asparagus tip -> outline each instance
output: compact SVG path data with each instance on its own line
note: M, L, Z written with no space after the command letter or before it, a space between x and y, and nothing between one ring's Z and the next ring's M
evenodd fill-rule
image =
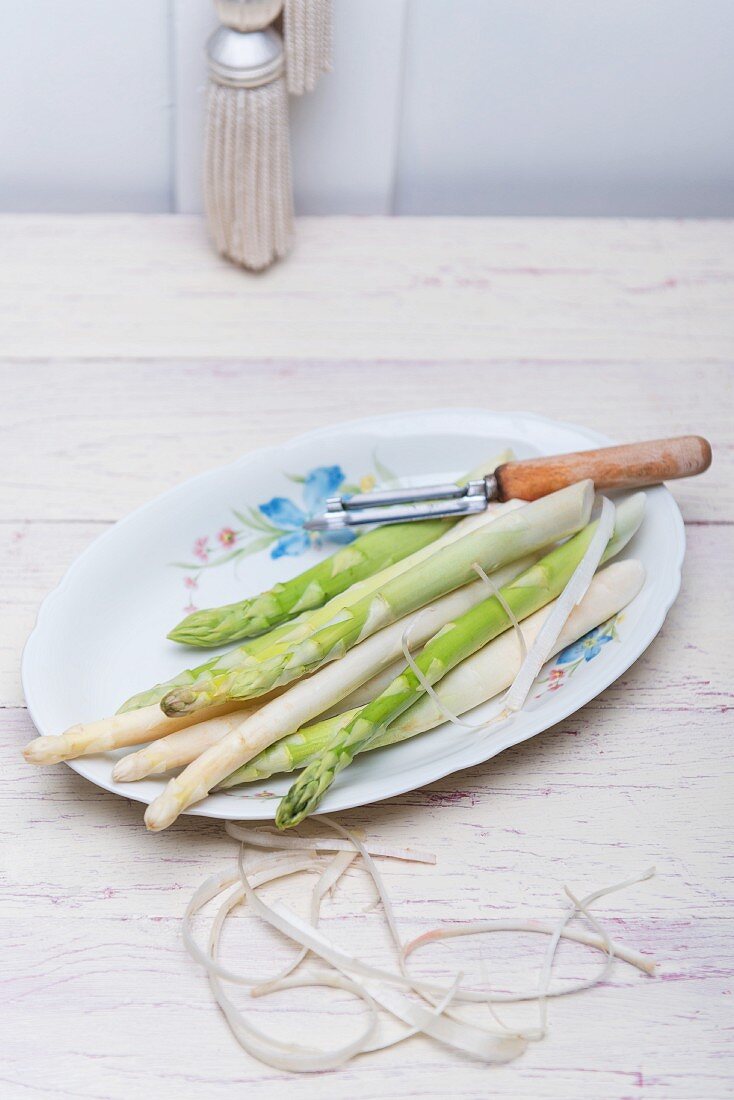
M173 822L176 816L175 812L166 814L163 810L161 804L164 796L162 795L150 804L144 815L144 822L147 830L153 832L162 830Z
M189 713L196 708L197 696L190 688L178 688L170 691L164 696L160 703L160 707L165 714L170 717L177 717Z
M39 739L37 738L30 742L21 750L24 758L28 763L36 763L40 762L38 759L38 752L36 744Z
M22 754L27 763L40 765L57 763L66 759L67 755L60 751L60 738L52 736L39 736L27 744L22 750Z
M316 779L309 781L307 768L279 803L276 813L275 820L276 827L283 830L296 826L316 809L321 800L321 796L325 787Z
M112 779L116 782L129 782L138 779L135 766L131 759L134 754L130 754L117 761L112 772Z
M191 647L209 647L219 645L219 640L215 638L211 639L200 632L191 629L185 620L169 631L166 637L171 641Z
M193 646L216 644L216 641L212 641L209 636L211 632L210 628L212 624L212 611L208 609L200 609L191 613L173 627L167 635L170 640Z
M220 608L209 608L199 609L191 613L173 627L167 635L169 640L192 647L210 648L268 630L272 624L268 622L261 622L251 616L243 617L240 605L227 605Z
M202 787L192 789L180 776L169 781L164 791L148 806L144 818L146 828L150 831L160 831L171 825L186 807L207 796L208 791Z

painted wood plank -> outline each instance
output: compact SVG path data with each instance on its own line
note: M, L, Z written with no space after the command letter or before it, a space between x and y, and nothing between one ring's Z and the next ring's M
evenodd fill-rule
M170 107L168 31L168 0L129 0L114 9L84 0L37 0L31 5L20 5L4 22L0 45L0 85L4 107L0 115L0 147L3 151L0 172L0 206L1 210L94 211L167 211L170 206Z
M232 461L245 452L353 416L394 412L399 409L479 405L500 410L527 409L590 426L621 441L697 432L710 437L715 451L714 465L703 477L670 486L688 521L707 523L731 519L734 514L734 474L729 443L733 372L727 365L701 365L696 361L618 364L504 361L457 362L452 356L450 364L417 362L365 363L190 361L69 362L64 364L0 362L0 390L6 397L0 408L0 469L5 484L0 500L0 520L112 521L202 470Z
M295 201L297 212L307 214L391 214L399 132L402 53L406 0L336 0L334 24L334 67L313 93L290 102ZM205 94L207 78L203 44L217 24L210 5L184 0L174 0L174 63L176 98L175 127L175 209L182 213L198 213L202 210L201 171Z
M448 362L470 358L503 363L523 361L582 364L597 372L615 363L731 363L734 338L731 307L734 222L580 220L313 218L300 220L295 251L291 259L260 276L248 275L223 262L209 250L202 223L196 218L1 218L0 302L4 356L27 359L42 357L232 358L423 359Z

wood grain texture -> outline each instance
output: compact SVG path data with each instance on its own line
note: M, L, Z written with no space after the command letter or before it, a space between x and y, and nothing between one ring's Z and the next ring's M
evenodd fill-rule
M445 1097L559 1100L717 1100L731 1095L732 1061L726 1028L731 986L731 586L725 582L734 552L731 414L732 336L724 283L708 276L727 271L730 226L492 222L423 224L424 242L413 223L377 224L385 248L373 247L362 222L309 223L305 232L321 242L307 260L302 249L273 281L236 278L237 301L221 296L233 273L212 263L193 221L93 220L21 219L3 226L14 245L0 259L7 360L0 362L0 608L1 880L0 933L4 947L0 1092L4 1097L219 1100L245 1090L254 1100ZM236 1046L180 940L180 916L194 886L234 857L220 824L187 817L162 835L145 834L138 805L97 790L62 765L33 770L18 752L32 734L18 679L19 654L41 600L85 546L126 512L185 478L257 447L342 418L418 406L468 405L476 394L497 409L532 408L629 440L699 431L714 442L714 466L699 479L671 486L687 521L688 550L681 594L656 641L622 679L564 723L486 764L344 818L379 839L437 851L438 867L385 868L406 937L450 920L519 915L552 919L560 912L562 884L591 889L656 864L656 879L598 905L616 937L659 958L660 976L651 980L620 964L602 989L551 1005L549 1037L512 1066L488 1068L421 1039L326 1074L298 1078L262 1067ZM415 957L426 976L487 965L500 984L532 981L543 945L531 937L466 940ZM359 1009L342 993L308 990L257 1002L258 1023L278 1034L347 1036ZM368 959L387 962L391 955L365 877L349 871L353 893L325 905L326 929L345 945L358 934ZM289 950L240 912L224 941L232 963L271 972ZM598 961L578 947L565 946L559 970L566 977L589 974ZM559 272L570 256L594 263L584 278ZM517 270L529 261L550 264L554 275ZM510 1021L532 1022L519 1006L502 1013ZM426 287L439 261L453 273ZM486 284L461 289L456 280L477 277Z
M731 352L734 222L435 218L301 218L292 260L256 276L224 263L208 249L201 219L138 216L66 218L40 217L0 218L3 258L0 270L4 355L14 357L305 359L425 359L439 361L474 358L511 368L518 362L574 363L598 373L615 363L686 362L702 366L728 361Z
M663 440L649 440L551 457L544 457L503 464L494 471L500 501L515 498L531 501L585 479L592 479L598 491L646 487L661 482L699 475L711 467L711 445L700 436L686 436Z
M423 361L339 362L172 360L108 362L44 361L22 364L0 361L0 390L7 398L0 405L0 467L5 473L0 520L113 521L165 490L205 469L227 463L246 452L343 419L412 408L465 407L481 392L483 407L503 411L526 408L593 428L619 441L649 438L663 430L681 434L693 427L712 441L715 459L710 470L695 481L672 483L671 489L689 522L727 521L734 511L730 426L734 378L730 364L660 363L611 364L599 370L582 364L462 361L456 356L450 366Z

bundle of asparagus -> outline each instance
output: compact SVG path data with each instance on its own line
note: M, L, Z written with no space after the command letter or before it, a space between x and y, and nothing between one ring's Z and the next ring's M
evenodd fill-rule
M437 700L426 694L402 713L378 736L366 744L366 750L384 748L438 727L446 721L446 710L462 716L498 695L511 684L521 664L522 652L516 632L508 630L455 667L438 685ZM387 687L403 670L404 662L399 660L366 685L368 697L362 701L359 692L342 700L342 711L284 737L237 770L218 786L223 789L264 780L276 774L299 770L320 759L327 746L344 732L363 706ZM587 593L569 617L553 648L553 656L617 614L639 593L645 578L644 568L639 561L631 559L612 564L596 575ZM556 601L524 620L520 629L527 647L532 644Z
M381 528L355 541L315 567L257 597L190 616L170 636L204 645L251 638L225 653L129 699L116 716L32 741L24 753L32 763L49 763L116 748L148 745L116 762L114 779L129 781L183 767L146 811L146 825L158 831L217 786L226 787L305 767L278 810L277 825L288 828L315 809L336 775L360 752L398 742L440 724L448 713L462 714L497 694L512 681L520 663L520 639L509 627L521 620L526 641L532 645L553 605L588 554L599 521L590 522L594 486L584 481L526 505L515 501L453 525L439 520ZM635 595L641 582L641 566L627 561L608 568L596 577L556 641L556 650L614 614ZM645 498L639 493L619 505L603 562L619 552L640 525ZM407 668L400 659L407 629L413 646L424 647ZM475 573L488 572L493 595Z

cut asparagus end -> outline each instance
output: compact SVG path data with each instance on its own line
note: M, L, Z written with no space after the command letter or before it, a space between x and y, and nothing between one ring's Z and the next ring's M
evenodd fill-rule
M619 553L629 543L640 527L644 517L646 505L646 493L638 492L616 503L614 531L601 560L603 564Z

